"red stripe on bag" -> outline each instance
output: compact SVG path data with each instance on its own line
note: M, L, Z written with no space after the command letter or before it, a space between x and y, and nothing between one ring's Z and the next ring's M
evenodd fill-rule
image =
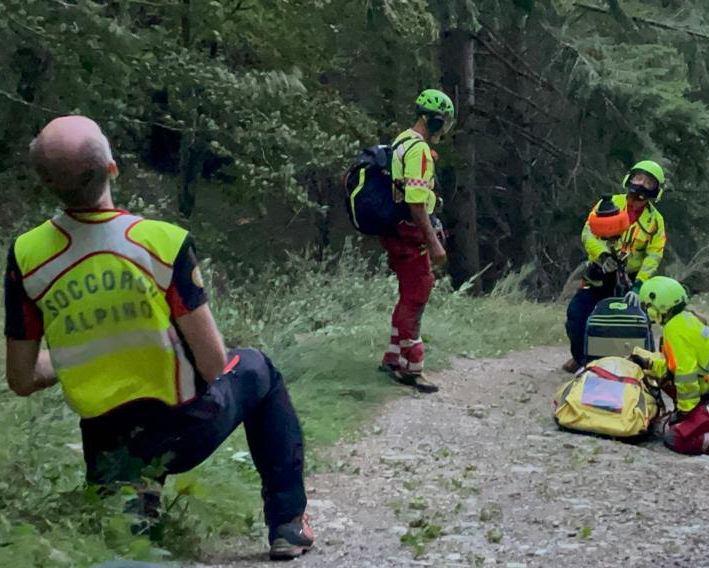
M223 373L227 373L234 369L238 364L240 360L240 355L235 355L226 366L224 369Z
M602 378L619 382L625 383L636 384L640 384L640 380L632 377L624 377L618 376L607 370L601 367L593 366L586 369L592 372Z

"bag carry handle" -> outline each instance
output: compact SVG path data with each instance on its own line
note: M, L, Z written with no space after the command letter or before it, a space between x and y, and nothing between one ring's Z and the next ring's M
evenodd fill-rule
M586 367L587 371L593 372L602 378L618 382L631 384L635 384L639 386L641 382L639 379L632 377L619 376L601 367L597 366Z

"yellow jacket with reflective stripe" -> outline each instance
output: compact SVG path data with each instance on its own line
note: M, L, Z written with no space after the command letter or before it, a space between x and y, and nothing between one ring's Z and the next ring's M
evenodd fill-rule
M618 254L627 253L626 273L631 274L637 274L636 279L643 282L654 276L663 257L666 240L665 224L662 216L652 203L649 202L638 219L621 237L610 245L609 240L601 239L592 234L587 220L582 231L582 242L591 262L596 262L603 252L614 252ZM622 194L612 196L613 202L621 209L625 209L627 205L627 196Z
M663 329L662 350L664 358L653 362L653 373L657 376L665 376L669 370L674 376L674 381L677 392L677 408L682 411L688 412L698 405L702 396L709 394L709 328L691 312L684 311L669 320Z
M183 346L172 324L166 294L172 280L174 262L187 235L187 231L168 223L146 220L119 210L77 214L63 213L22 235L15 242L14 251L22 277L23 287L42 313L45 334L51 357L67 402L81 417L88 418L98 416L130 401L146 398L162 400L171 406L195 397L195 372L185 354Z
M433 214L436 204L436 196L434 192L435 184L435 166L430 147L424 140L421 135L411 128L399 134L392 144L395 149L392 159L392 178L395 182L403 180L404 202L414 204L424 204L428 214ZM397 147L397 143L406 140Z

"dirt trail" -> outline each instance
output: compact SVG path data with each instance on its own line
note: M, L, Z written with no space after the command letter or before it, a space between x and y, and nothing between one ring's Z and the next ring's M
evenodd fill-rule
M432 377L443 387L439 394L425 396L410 394L387 405L359 442L340 444L326 452L334 471L311 476L308 481L311 520L319 539L315 550L289 566L298 567L473 566L550 567L709 566L709 457L689 458L670 453L656 442L635 446L557 431L551 417L551 397L565 376L557 370L566 353L561 348L540 348L495 359L455 359L453 368ZM249 542L221 566L266 566L263 542Z

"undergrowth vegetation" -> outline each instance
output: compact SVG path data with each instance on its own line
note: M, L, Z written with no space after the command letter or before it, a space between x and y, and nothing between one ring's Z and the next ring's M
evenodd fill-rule
M4 383L0 390L0 423L4 442L0 447L0 566L83 566L114 557L140 559L199 558L214 552L228 537L240 534L263 535L258 480L241 431L230 438L219 451L195 471L169 480L162 502L168 511L152 540L130 534L130 518L122 512L130 491L103 499L84 485L80 435L76 417L67 409L57 388L22 400L8 391ZM212 294L212 306L228 344L257 346L268 352L286 377L305 432L309 470L329 467L317 456L317 447L356 433L383 401L403 391L375 369L388 340L389 316L396 293L396 280L386 273L383 261L373 266L351 245L343 253L319 262L307 254L289 257L288 262L257 273L244 269L235 281L215 265L205 267ZM517 290L522 275L511 274L488 297L472 298L464 291L454 292L446 280L439 281L426 315L424 329L430 371L443 368L450 356L495 356L509 350L559 341L562 335L562 310L557 306L526 302Z

